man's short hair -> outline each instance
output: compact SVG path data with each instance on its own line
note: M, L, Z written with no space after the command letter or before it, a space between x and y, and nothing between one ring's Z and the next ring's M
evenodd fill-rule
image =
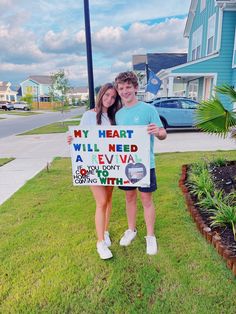
M137 75L134 72L130 71L126 71L128 72L123 72L119 74L118 75L115 79L115 87L117 88L119 83L125 83L127 82L133 84L133 85L135 88L138 87L138 79Z

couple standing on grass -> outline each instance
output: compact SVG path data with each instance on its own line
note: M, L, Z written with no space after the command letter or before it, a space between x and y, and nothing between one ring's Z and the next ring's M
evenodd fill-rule
M95 109L87 111L83 114L80 125L82 126L103 125L147 125L147 131L150 135L151 144L150 157L150 188L138 187L141 197L142 204L144 209L144 216L147 230L146 243L146 253L150 255L157 255L157 242L154 234L155 214L155 210L152 198L152 194L157 188L155 171L154 148L154 135L160 140L164 140L167 135L157 112L154 108L147 104L138 100L136 96L138 89L138 79L134 72L123 72L116 77L114 85L109 83L104 85L100 90L97 99ZM108 259L113 257L112 253L109 248L111 245L111 240L109 235L108 228L112 205L112 198L113 186L89 186L92 192L96 203L95 222L98 241L97 242L97 251L101 259ZM126 210L128 222L128 228L125 232L120 241L120 246L128 246L133 241L137 234L136 225L137 199L137 187L118 187L125 191L126 199ZM69 135L68 142L70 145L74 138Z

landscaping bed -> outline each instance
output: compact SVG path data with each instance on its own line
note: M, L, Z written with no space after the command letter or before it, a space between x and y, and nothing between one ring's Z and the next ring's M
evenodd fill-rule
M221 161L217 164L209 163L206 168L210 177L211 183L207 182L206 178L200 182L198 188L193 183L194 179L191 180L192 171L192 165L182 165L182 175L179 181L179 184L185 196L188 208L199 230L210 243L212 243L219 253L226 261L228 266L236 277L236 240L235 236L236 220L236 161ZM206 191L209 189L208 185L211 186L211 191ZM225 207L221 203L228 203ZM219 207L221 211L219 216Z

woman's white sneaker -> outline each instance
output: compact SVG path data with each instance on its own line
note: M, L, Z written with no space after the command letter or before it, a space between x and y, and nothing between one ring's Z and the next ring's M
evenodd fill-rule
M109 247L111 246L111 241L110 236L108 231L105 231L104 234L104 240L108 248Z
M137 234L137 230L133 230L129 229L127 230L126 230L123 236L120 241L120 245L123 246L127 246L133 241Z
M97 251L101 259L109 259L113 257L113 255L109 248L107 246L105 242L106 241L100 241L98 242L97 243Z
M147 236L145 237L146 239L146 253L149 255L156 255L158 251L157 245L157 241L155 236Z

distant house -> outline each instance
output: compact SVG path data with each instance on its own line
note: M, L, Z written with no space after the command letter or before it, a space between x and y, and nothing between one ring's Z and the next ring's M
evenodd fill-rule
M213 93L214 86L219 86L226 83L232 86L236 87L236 0L221 1L215 0L192 0L190 6L187 20L184 32L184 36L189 39L188 54L188 58L186 63L181 65L160 70L157 74L163 82L165 95L172 96L174 92L174 86L178 80L186 83L186 95L196 99L199 101L209 99ZM229 107L232 105L225 100L225 106Z
M0 101L16 101L17 97L17 91L12 90L11 87L12 84L10 82L0 81Z
M35 101L44 102L48 102L50 101L49 90L52 83L52 80L50 76L36 75L34 76L30 76L24 81L20 83L22 96L26 96L24 95L29 94L33 95L34 102Z
M87 101L89 97L89 92L88 87L73 87L67 92L67 96L70 104L71 102L72 104L73 98L76 103L80 101Z
M187 60L187 53L150 53L143 55L133 55L132 61L133 69L137 74L139 78L139 88L138 95L139 99L148 100L150 95L145 93L145 87L147 83L147 69L149 69L156 74L158 71L165 69L185 63ZM185 89L185 85L183 84L180 86L176 86L176 93ZM159 92L157 96L162 95L162 87Z

